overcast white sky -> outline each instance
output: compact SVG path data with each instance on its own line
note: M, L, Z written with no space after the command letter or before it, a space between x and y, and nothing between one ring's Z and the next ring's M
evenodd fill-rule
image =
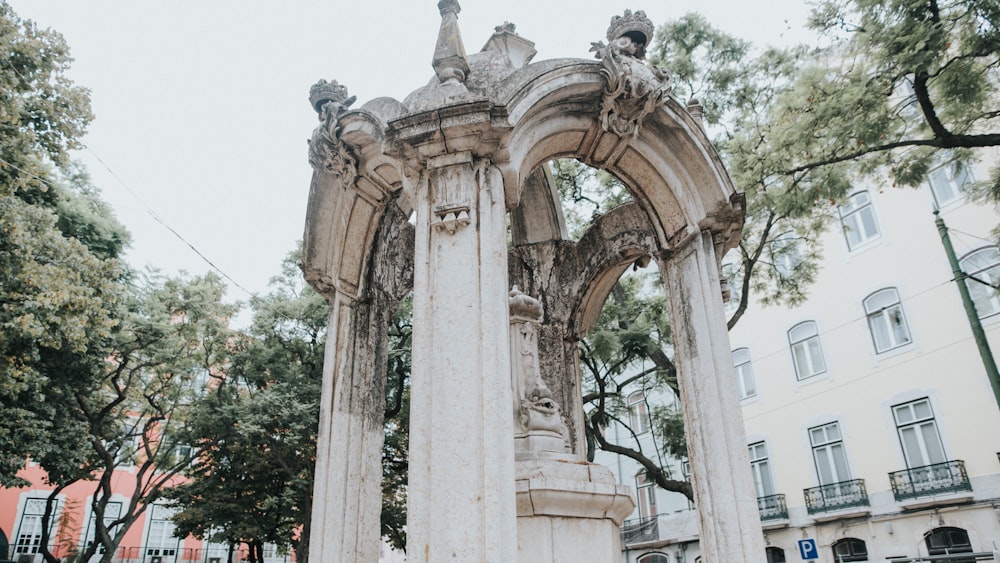
M127 258L135 266L153 265L165 272L205 273L210 265L150 215L150 209L242 287L257 293L266 292L268 280L278 273L281 260L301 237L310 177L306 141L317 121L307 99L309 87L320 78L337 79L359 97L355 108L374 97L389 96L401 100L433 75L430 63L440 19L435 0L290 0L281 2L252 0L9 0L18 15L64 34L75 59L69 77L91 90L95 117L78 158L86 164L95 182L134 237ZM590 41L603 40L610 18L627 8L644 10L657 25L691 11L701 12L713 25L761 45L813 41L811 33L802 28L809 9L801 0L778 0L766 4L736 0L513 0L499 1L463 0L459 22L468 53L478 51L497 25L510 20L522 36L535 42L539 60L564 57L590 58ZM246 293L233 288L230 298L246 300Z

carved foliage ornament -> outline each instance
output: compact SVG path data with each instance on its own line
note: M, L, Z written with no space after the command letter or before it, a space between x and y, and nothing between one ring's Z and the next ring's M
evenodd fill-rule
M637 137L643 119L665 100L671 91L670 77L665 69L659 67L652 69L642 62L653 31L653 24L643 11L632 12L626 9L624 16L614 16L607 34L608 46L602 42L592 43L591 49L602 62L601 74L606 78L606 84L602 99L600 118L602 129L620 136Z
M317 112L320 123L314 130L309 143L309 163L315 168L335 175L346 181L344 185L353 182L357 175L357 159L348 146L340 140L339 118L356 100L355 96L348 97L347 88L336 81L328 82L322 79L311 87L309 96L311 105Z

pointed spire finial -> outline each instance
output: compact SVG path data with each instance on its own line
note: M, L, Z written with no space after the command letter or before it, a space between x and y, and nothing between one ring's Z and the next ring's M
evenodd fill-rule
M469 66L457 21L461 8L457 0L439 0L438 5L442 20L432 65L441 83L464 83L469 73Z

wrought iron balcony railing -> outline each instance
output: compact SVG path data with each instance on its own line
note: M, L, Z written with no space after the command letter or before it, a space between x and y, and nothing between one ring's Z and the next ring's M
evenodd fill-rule
M907 469L889 473L890 480L895 498L899 501L915 498L964 491L973 491L964 464L963 460L954 460L941 463Z
M651 516L628 520L626 520L621 527L621 537L623 545L630 545L659 540L658 525L658 516Z
M819 486L804 490L807 512L811 514L833 511L869 505L869 500L863 478Z
M788 512L784 494L776 494L757 498L758 507L760 515L762 521L788 519Z

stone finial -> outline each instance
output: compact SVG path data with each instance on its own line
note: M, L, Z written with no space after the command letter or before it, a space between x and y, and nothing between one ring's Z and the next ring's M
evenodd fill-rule
M457 21L461 8L457 0L439 0L438 7L442 19L432 65L441 83L464 83L470 69Z
M320 113L324 104L328 102L333 102L339 104L343 108L347 108L356 101L356 96L348 96L348 91L346 86L340 84L335 80L329 82L324 79L321 79L310 88L309 95L310 104L317 113Z
M690 115L696 119L700 125L703 125L704 112L704 108L700 102L697 98L691 98L687 103L687 109Z
M495 27L495 32L499 33L503 32L516 33L516 25L513 23L505 21L504 23Z
M639 59L644 59L646 46L648 46L654 34L654 25L642 10L634 12L626 9L623 16L614 16L607 32L607 38L610 44L622 41L629 40L634 48L634 53L629 53Z

